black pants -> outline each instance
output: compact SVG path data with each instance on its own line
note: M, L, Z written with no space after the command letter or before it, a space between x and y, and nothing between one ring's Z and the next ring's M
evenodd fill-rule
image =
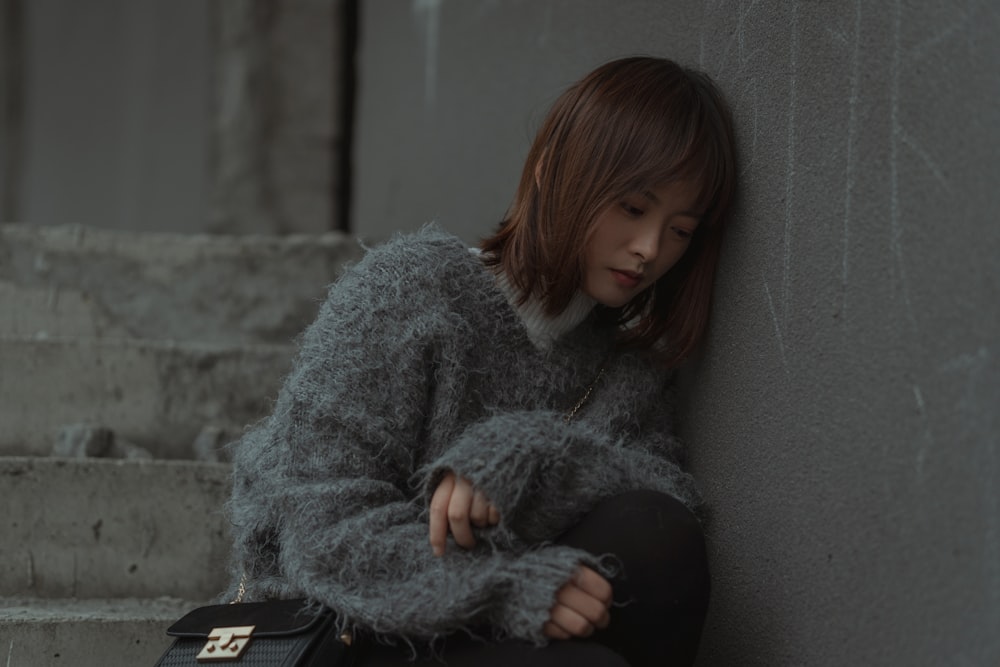
M699 522L680 502L666 495L649 491L635 491L603 501L578 524L571 529L557 542L601 555L611 553L618 558L622 571L611 580L615 594L609 626L584 640L553 640L542 649L522 642L483 642L459 632L447 638L435 657L418 658L415 664L488 667L608 666L612 667L681 666L693 664L708 603L709 581L704 542ZM408 648L370 645L361 650L355 667L397 667L414 664Z

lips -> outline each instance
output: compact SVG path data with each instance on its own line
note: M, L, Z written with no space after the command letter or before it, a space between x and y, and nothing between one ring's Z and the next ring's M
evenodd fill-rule
M632 271L611 269L611 273L616 282L623 287L631 289L638 285L642 281L643 275Z

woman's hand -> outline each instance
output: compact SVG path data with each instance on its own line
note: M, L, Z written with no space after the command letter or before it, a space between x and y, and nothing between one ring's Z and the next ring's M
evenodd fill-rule
M557 591L556 603L550 611L550 617L543 627L543 633L548 637L554 639L566 639L591 636L595 629L606 628L610 620L609 611L613 593L611 585L605 578L592 569L581 565L568 582Z
M472 526L483 527L499 524L500 514L481 491L475 490L468 480L449 471L439 484L432 497L430 505L430 525L429 536L431 545L435 555L442 556L445 550L449 528L457 544L465 548L471 548L476 544L472 531Z

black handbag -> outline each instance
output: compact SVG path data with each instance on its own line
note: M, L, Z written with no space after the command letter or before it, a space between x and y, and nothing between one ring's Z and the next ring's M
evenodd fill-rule
M226 663L246 667L293 667L322 665L326 667L346 667L351 664L350 636L336 633L336 620L331 610L308 607L304 599L225 604L201 607L190 612L168 628L167 634L176 638L157 663L157 667L190 667L215 663Z

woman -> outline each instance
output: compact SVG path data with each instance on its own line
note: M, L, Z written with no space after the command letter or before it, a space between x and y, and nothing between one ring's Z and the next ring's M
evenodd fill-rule
M510 215L476 253L434 226L372 250L334 285L315 322L309 328L271 416L246 433L234 451L234 487L229 509L235 534L234 583L245 581L246 599L308 597L331 607L356 638L358 665L403 664L433 645L434 658L447 664L691 664L707 606L708 579L694 483L682 469L682 448L672 434L670 370L691 354L704 336L720 242L735 187L733 135L726 104L707 77L660 58L628 58L603 65L565 92L550 111L531 148Z

